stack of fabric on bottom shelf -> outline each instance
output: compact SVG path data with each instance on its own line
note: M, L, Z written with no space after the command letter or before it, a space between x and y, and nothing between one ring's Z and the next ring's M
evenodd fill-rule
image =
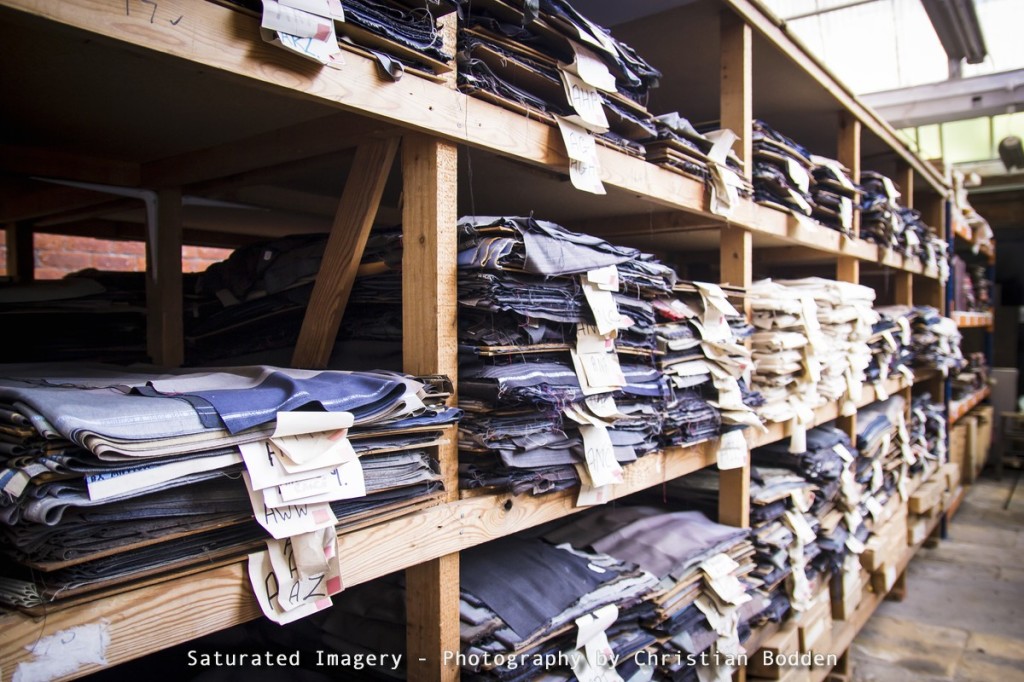
M635 562L661 580L650 597L641 622L657 639L657 645L651 638L651 656L638 659L655 661L659 679L687 679L696 674L692 661L713 662L718 657L702 654L711 651L720 653L723 659L742 653L739 641L749 635L748 623L752 615L763 608L763 604L749 595L748 575L754 568L752 547L747 530L714 523L699 511L675 512L653 506L626 506L595 510L543 534L547 540L601 552ZM731 671L717 670L716 675L729 675Z
M443 406L451 386L433 385L392 373L288 370L262 366L156 374L105 366L9 365L0 369L0 417L4 446L0 508L4 552L13 560L5 565L0 600L25 609L171 570L232 560L267 536L266 525L281 519L274 510L319 504L326 523L354 524L384 513L398 513L430 498L442 488L436 463L424 448L439 442L445 425L457 421L460 411ZM281 485L249 487L242 481L244 465L255 482L254 462L266 463L271 446L303 460ZM335 446L310 459L302 434L316 435L333 434ZM294 436L283 432L285 421L318 421L326 412L331 424L345 422L348 427L289 426ZM314 501L300 485L315 478L326 486Z

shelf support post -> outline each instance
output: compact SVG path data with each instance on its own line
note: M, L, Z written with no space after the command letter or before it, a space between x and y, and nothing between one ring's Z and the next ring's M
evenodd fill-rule
M860 261L858 258L849 256L841 256L837 258L836 271L836 280L839 281L853 283L859 283L860 269ZM856 414L848 416L839 416L836 421L836 426L848 435L852 443L856 443Z
M397 136L361 144L357 149L337 210L321 264L302 325L292 360L293 367L314 369L327 367L369 234L372 228L399 143Z
M454 144L424 135L409 133L403 139L402 159L403 181L403 359L405 372L417 374L447 374L457 386L457 148ZM406 570L406 623L409 678L434 682L458 680L459 667L453 660L445 661L444 652L459 652L459 555L455 552L417 565ZM458 500L457 445L455 434L449 431L448 442L438 446L438 456L448 501Z
M156 211L151 213L151 220L155 217L156 225L147 230L147 266L146 287L147 309L147 351L154 364L166 367L179 367L184 360L182 245L182 196L180 188L165 188L156 191Z
M859 185L861 177L861 122L849 112L842 110L839 115L839 125L837 149L837 160L850 170L850 178L854 184ZM855 204L853 214L852 234L858 237L860 230L860 207Z
M23 220L6 226L6 262L7 274L17 283L27 283L33 281L35 277L34 244L34 233L32 224Z
M740 146L737 153L744 165L744 175L749 181L752 177L753 166L752 149L752 29L741 17L726 9L720 16L720 76L721 80L720 97L720 126L734 131L740 138Z
M747 460L742 468L720 471L719 476L719 522L738 527L749 527L750 499L750 457L748 452ZM752 234L744 229L732 226L725 226L721 233L721 261L720 266L722 282L748 289L752 283ZM749 299L744 299L744 313L749 321L751 312Z
M897 167L897 176L895 179L902 192L902 204L908 208L914 208L914 171L912 167L905 162L898 162Z

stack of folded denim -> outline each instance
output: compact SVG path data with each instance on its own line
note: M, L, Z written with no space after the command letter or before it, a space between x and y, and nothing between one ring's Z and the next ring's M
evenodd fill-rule
M40 280L25 284L9 284L0 289L0 325L5 329L19 331L4 336L4 352L7 359L27 362L40 361L84 361L130 363L147 361L145 273L85 270L69 275L61 280ZM186 287L194 275L185 275Z
M748 620L765 605L749 594L752 582L748 576L754 568L753 551L748 530L714 523L699 511L673 511L653 506L622 506L589 512L544 534L547 540L554 543L568 543L578 549L603 553L636 563L660 581L648 600L648 606L640 621L650 635L650 644L658 643L655 650L663 663L657 674L658 679L676 679L690 656L696 657L714 645L724 654L739 653L739 643L749 631Z
M565 674L571 672L561 661L574 660L573 666L584 666L578 648L578 619L596 613L611 613L611 624L604 631L611 649L625 659L654 641L653 636L635 637L639 616L646 611L643 602L658 585L658 579L631 560L622 560L603 552L579 550L565 543L555 547L542 539L510 538L491 542L461 553L460 607L463 672L467 679L530 679L541 673ZM549 666L537 663L536 657L561 653L566 657Z
M811 192L812 170L814 166L811 155L797 143L774 130L762 121L755 120L753 124L753 151L754 157L753 178L756 202L781 208L799 215L811 216L814 210Z
M944 282L948 276L949 268L947 257L948 249L948 243L940 238L935 228L926 224L923 220L920 212L915 209L904 207L898 207L897 211L904 227L901 239L901 251L908 255L917 257L926 266L934 266L939 269L941 278Z
M888 500L906 486L910 467L916 460L913 453L910 433L905 417L906 402L902 396L896 395L884 401L874 403L860 410L857 419L857 448L859 456L856 462L856 481L864 487L863 502L866 508L868 504L877 509L883 507ZM874 498L874 503L867 502L869 497Z
M959 400L972 395L989 385L990 370L986 356L983 352L969 353L965 360L967 364L956 373L951 382L952 386L952 400Z
M872 306L875 296L874 290L862 285L819 278L807 278L799 280L786 280L777 282L793 291L811 296L816 304L817 318L821 331L821 343L815 349L821 368L821 376L817 385L818 391L828 402L839 402L841 415L848 416L854 414L861 397L861 389L871 357L868 341L872 334L872 326L880 319Z
M861 179L862 196L861 201L861 217L860 236L890 249L899 249L904 227L898 204L899 192L888 177L872 171L863 171Z
M869 344L871 351L871 360L866 373L867 380L876 386L876 390L883 385L886 380L897 373L904 375L907 379L913 379L914 352L911 332L910 317L912 313L910 306L886 306L874 308L880 319L873 325ZM888 396L882 394L883 399Z
M813 181L811 185L812 217L824 225L848 235L852 235L854 209L859 203L859 190L849 177L849 170L835 160L813 154L810 158L813 165L811 172Z
M948 461L947 434L948 421L945 406L941 403L933 401L930 393L924 393L913 398L911 409L911 419L910 428L911 444L915 455L922 462L930 460L940 465Z
M667 443L689 443L717 435L720 423L718 410L691 383L670 388L654 359L659 344L656 308L669 305L676 273L643 253L530 218L467 218L460 220L459 286L461 359L460 404L468 413L460 427L460 474L465 487L493 487L537 494L577 485L586 440L606 431L619 464L631 461ZM700 357L700 345L686 343ZM610 278L598 287L599 273ZM586 363L607 362L606 368ZM692 333L681 326L679 334Z
M770 280L762 280L754 283L750 291L750 299L753 312L752 323L757 330L752 336L754 371L751 385L764 397L764 404L758 411L760 417L769 422L781 422L796 419L797 424L806 424L812 419L814 409L824 403L824 399L817 390L822 368L817 353L823 342L813 297Z
M295 24L312 20L314 30L326 30L316 24L330 21L330 39L334 44L328 45L319 37L321 44L316 44L322 51L332 54L338 52L337 42L343 44L354 51L373 58L378 64L381 75L395 81L400 79L405 68L432 74L451 71L452 46L446 46L438 26L438 18L455 10L455 4L446 0L346 0L343 9L343 18L328 7L331 3L313 3L287 4L286 10L292 10L299 16ZM314 33L300 35L278 36L278 42L287 44L290 49L313 56L314 45L305 45ZM222 0L260 17L267 9L261 0ZM331 63L324 53L318 53L318 62ZM323 16L308 13L323 10ZM297 24L295 30L302 32Z
M962 337L956 324L952 319L940 315L936 308L929 306L916 306L911 313L912 342L914 349L915 366L938 370L944 376L956 375L966 364L960 348Z
M747 390L742 377L751 365L751 353L736 336L731 320L744 318L729 302L725 291L717 285L698 282L683 282L676 284L676 297L657 299L653 302L657 317L658 364L667 378L671 396L667 408L663 442L668 445L692 442L717 435L720 423L732 426L760 426L760 421L752 410L759 397Z
M752 453L752 464L760 470L764 467L779 467L799 475L812 485L809 496L793 498L794 508L812 515L814 520L811 524L816 530L818 553L810 564L811 574L835 571L841 568L848 553L847 539L852 536L863 542L870 531L864 524L859 512L860 492L854 484L852 463L856 455L849 438L846 433L832 426L820 426L807 432L805 451L794 453L789 439L756 449ZM792 517L789 527L794 529Z
M353 523L383 512L404 509L441 489L437 465L422 447L437 443L443 434L442 426L457 420L460 411L443 405L447 392L409 377L388 373L319 372L258 367L223 368L213 372L182 371L162 376L106 366L4 365L0 382L0 415L5 433L2 453L0 521L8 554L18 563L8 563L0 600L27 608L136 578L238 555L267 535L255 522L246 486L240 479L243 457L239 450L273 436L279 413L312 409L352 413L355 422L348 435L366 494L326 500L341 523Z
M645 150L638 141L655 136L653 121L645 106L650 89L656 87L661 74L629 47L579 13L566 0L544 0L540 2L484 0L458 0L460 11L458 46L458 82L461 90L513 110L535 115L544 113L567 117L577 115L571 95L575 84L583 84L599 97L606 124L587 122L600 139L629 153L642 156Z

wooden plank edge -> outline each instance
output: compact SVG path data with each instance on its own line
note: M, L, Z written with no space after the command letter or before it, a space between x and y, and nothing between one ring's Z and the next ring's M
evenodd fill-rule
M260 612L248 583L245 559L224 566L131 590L37 618L15 611L0 616L5 636L0 646L0 670L14 672L19 663L33 660L32 645L41 638L78 625L103 623L110 638L105 654L107 666L88 665L58 679L73 679L258 617ZM338 536L344 585L351 586L584 510L575 506L576 489L539 497L496 495L469 498L439 505ZM612 500L715 464L717 439L686 447L677 447L642 458L625 469L625 483L613 487Z

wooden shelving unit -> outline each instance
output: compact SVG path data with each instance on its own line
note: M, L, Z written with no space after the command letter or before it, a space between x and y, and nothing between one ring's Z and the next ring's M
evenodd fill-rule
M986 386L967 397L955 402L951 402L949 406L949 421L950 425L954 424L989 396L991 392L990 388Z
M993 312L977 312L951 311L950 316L959 328L982 328L991 329L993 325Z
M584 195L565 183L568 161L557 127L457 92L450 74L443 82L408 73L397 83L383 82L372 60L347 52L341 69L319 68L260 41L258 20L213 2L162 0L159 5L111 0L0 0L0 45L25 66L4 142L0 171L20 180L3 191L10 263L16 279L30 280L32 230L142 239L145 221L108 218L139 207L93 190L37 182L38 177L156 190L164 203L155 240L151 240L149 353L156 362L179 365L183 352L181 290L181 243L228 243L237 235L272 237L316 230L331 236L292 364L303 367L324 367L360 260L361 240L376 220L403 223L404 366L409 373L448 373L457 383L455 258L461 155L473 163L469 189L482 213L535 214L616 240L665 252L716 253L722 282L748 287L760 256L774 252L835 262L835 278L858 283L861 261L893 270L900 303L942 301L937 272L887 249L745 200L728 220L713 214L703 184L609 148L597 147L607 197ZM894 130L848 91L751 0L702 0L693 10L707 25L688 20L687 7L670 11L652 42L668 44L675 31L697 31L714 41L686 76L708 80L712 114L749 141L752 117L761 109L783 117L802 102L789 103L778 88L756 88L755 52L828 114L819 153L834 155L859 178L862 158L891 158L906 196L942 231L948 190L939 174L900 143ZM461 550L576 512L574 491L533 498L457 490L456 436L453 428L438 452L447 493L432 506L339 535L343 581L352 586L404 568L411 598L408 605L410 680L455 680L459 669L438 654L458 649L458 559ZM124 662L260 616L241 558L129 587L34 618L14 611L1 614L0 675L7 681L38 639L75 626L106 622L108 629L107 666ZM616 499L715 464L717 441L647 455L625 469L626 480L611 493ZM728 524L749 526L749 467L721 473L720 518ZM260 214L203 213L166 208L192 195L263 204ZM840 418L835 404L817 410L815 425L834 420L855 436L855 418ZM772 425L767 434L747 432L750 448L788 437L785 425ZM885 382L885 393L909 395L914 383L897 376ZM68 110L77 115L52 144L39 136L67 119ZM669 77L667 102L702 90L674 91ZM880 398L874 388L865 386L861 407ZM89 664L64 676L70 680L98 669ZM61 95L60 119L53 120L53 92ZM454 36L454 15L444 18L447 40Z

